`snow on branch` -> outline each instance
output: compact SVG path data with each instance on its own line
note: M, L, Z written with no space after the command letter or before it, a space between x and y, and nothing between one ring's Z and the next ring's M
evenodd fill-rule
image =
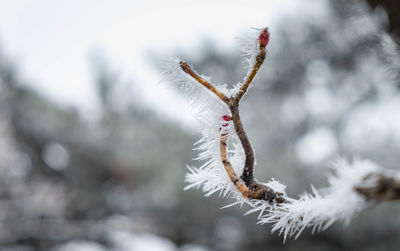
M254 177L254 169L255 159L253 149L242 124L239 114L239 103L250 86L266 57L266 50L270 37L268 27L256 31L255 36L246 43L245 50L246 61L251 65L243 81L230 90L224 85L215 85L210 82L210 78L198 74L185 62L173 58L165 67L164 72L167 80L178 85L183 91L197 119L202 137L195 145L200 152L196 160L203 161L203 165L199 167L188 166L188 172L186 176L187 188L201 188L207 197L216 193L221 196L234 198L236 202L228 206L247 204L252 208L247 213L258 212L258 224L264 224L269 223L273 224L272 232L277 231L285 238L295 236L296 239L305 228L311 228L313 232L324 230L337 221L348 223L350 219L361 211L383 201L388 201L400 199L400 180L398 174L386 171L377 165L367 160L355 160L351 163L344 160L338 160L332 167L334 174L328 178L329 187L319 191L312 186L312 193L305 193L297 199L291 198L285 192L286 186L273 179L265 183L257 181ZM228 141L232 141L232 149L228 149Z

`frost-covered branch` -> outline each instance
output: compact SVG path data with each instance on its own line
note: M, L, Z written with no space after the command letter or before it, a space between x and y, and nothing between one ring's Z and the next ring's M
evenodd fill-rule
M239 138L245 153L245 161L244 166L240 180L231 166L228 158L226 155L226 137L228 132L221 133L221 146L220 150L221 154L221 160L226 171L230 179L243 196L249 199L260 199L272 202L278 199L280 201L284 201L281 194L277 193L267 186L256 181L253 174L255 161L253 149L241 122L239 114L239 102L248 89L255 76L265 59L266 53L265 49L269 41L269 36L270 36L268 28L264 28L260 34L258 40L258 49L255 58L254 63L246 77L244 82L236 93L233 93L228 97L207 81L202 78L191 69L186 62L181 61L179 64L183 71L214 94L224 103L228 106L232 116L224 115L222 117L225 121L232 120L236 133ZM225 123L226 126L230 124Z
M239 113L239 104L241 99L247 91L264 61L266 56L266 49L270 36L269 29L257 30L254 37L247 42L245 49L250 68L243 82L230 89L223 85L212 84L209 78L199 75L192 70L187 63L176 59L171 61L165 68L165 73L169 81L177 84L182 88L193 108L199 122L199 128L203 136L196 144L196 149L201 151L196 159L206 162L198 168L188 166L189 171L186 177L188 183L186 190L193 187L202 188L206 196L216 193L234 198L236 202L229 206L237 204L247 204L253 208L247 213L258 212L258 220L259 224L272 223L273 227L272 231L278 231L286 237L295 235L297 238L305 228L310 227L314 231L324 230L337 221L349 222L351 218L361 211L380 202L400 199L400 175L394 172L385 171L377 165L369 161L363 160L355 160L351 163L343 160L337 161L333 166L334 174L328 179L329 187L320 191L312 187L312 193L305 193L298 199L289 198L285 192L286 186L273 179L265 184L254 179L254 165L255 161L253 149L242 124ZM228 140L234 143L232 149L228 149Z
M238 190L245 198L252 199L256 199L269 201L271 203L275 201L278 203L282 203L286 201L282 196L283 194L279 193L275 193L271 188L265 185L258 182L253 179L252 183L248 184L243 181L243 179L239 179L234 170L231 164L227 155L227 138L229 132L226 127L229 127L229 123L223 123L220 129L223 130L221 134L220 143L220 150L221 160L228 175L230 179L235 186ZM232 117L225 115L221 118L225 121L229 122L228 121L232 120Z
M363 182L364 186L359 186L353 187L357 192L361 194L367 199L381 202L395 200L400 199L400 180L390 176L385 175L381 173L371 173L363 177ZM369 183L373 185L364 185Z
M183 71L189 75L198 82L211 91L216 95L222 100L224 101L227 100L226 96L222 93L219 91L212 85L207 81L201 77L191 69L189 65L185 62L181 61L179 64Z
M261 33L258 38L259 42L259 50L256 56L256 58L254 64L246 78L245 81L238 92L235 97L238 101L243 97L247 90L257 73L264 61L266 56L266 52L265 50L270 38L269 28L265 28Z

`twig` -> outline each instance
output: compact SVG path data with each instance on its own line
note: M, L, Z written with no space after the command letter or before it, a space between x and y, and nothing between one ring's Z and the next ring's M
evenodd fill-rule
M255 182L253 171L254 171L254 163L255 161L254 152L250 142L244 129L240 118L239 111L239 104L235 101L232 106L229 106L230 110L232 114L232 119L236 133L238 137L241 142L245 155L245 162L243 170L241 177L244 181L247 186Z
M260 34L258 38L259 48L259 50L255 60L255 62L245 81L236 95L235 100L236 98L238 103L240 100L247 91L247 90L254 78L264 61L266 56L266 52L265 49L269 42L270 37L270 33L268 28L265 28Z
M266 53L265 49L269 41L270 35L268 28L265 28L260 34L258 39L259 45L259 50L252 68L243 84L236 95L232 99L228 105L231 111L236 132L240 140L244 150L246 158L245 161L245 165L241 177L245 182L247 186L249 186L254 183L257 183L254 178L254 164L255 158L253 149L241 122L239 114L239 103L241 99L247 91L249 87L265 59Z
M256 57L256 59L251 71L248 75L245 81L236 95L235 98L236 99L239 101L247 91L247 90L252 82L257 73L264 61L266 56L266 53L265 48L260 50Z
M227 173L230 179L237 189L245 198L252 199L264 200L270 202L270 203L274 202L281 203L286 202L282 194L274 191L269 187L263 184L254 181L249 185L243 183L241 179L239 179L234 170L227 156L227 144L228 132L222 132L220 139L220 154L222 162ZM229 123L221 125L226 128L219 128L225 130ZM226 114L223 118L226 120Z
M243 196L248 197L247 194L247 188L243 183L238 177L235 172L231 165L227 155L227 133L223 133L221 134L220 143L220 154L222 162L227 173L230 179L235 186L238 190Z
M183 71L192 77L201 84L205 87L211 91L216 95L222 100L225 102L227 99L227 97L222 93L218 90L211 84L205 80L193 71L190 67L186 62L181 61L179 64Z

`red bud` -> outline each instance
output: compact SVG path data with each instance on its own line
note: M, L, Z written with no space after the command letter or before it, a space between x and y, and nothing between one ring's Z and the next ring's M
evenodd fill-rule
M259 37L259 45L261 49L266 47L269 41L270 37L270 33L268 29L269 28L265 28L261 33Z
M228 115L224 115L223 114L222 119L226 121L230 121L232 118L232 117Z

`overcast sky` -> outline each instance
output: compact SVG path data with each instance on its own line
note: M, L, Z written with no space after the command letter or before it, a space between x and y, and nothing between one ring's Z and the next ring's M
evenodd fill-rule
M0 47L7 57L16 63L22 78L38 91L47 97L62 104L73 105L84 111L95 109L97 101L93 90L93 79L88 55L95 49L101 50L112 67L121 71L124 78L140 83L142 94L151 106L157 107L168 116L177 118L182 115L173 107L181 107L183 102L171 95L171 91L159 85L161 76L147 58L148 49L164 55L174 52L175 47L190 53L200 47L205 36L214 40L221 50L238 49L239 44L235 37L242 35L250 27L260 27L269 26L273 36L274 26L286 15L299 15L306 12L314 11L324 5L326 1L301 1L297 0L261 1L159 1L149 0L145 1L51 0L32 1L26 0L0 1Z

